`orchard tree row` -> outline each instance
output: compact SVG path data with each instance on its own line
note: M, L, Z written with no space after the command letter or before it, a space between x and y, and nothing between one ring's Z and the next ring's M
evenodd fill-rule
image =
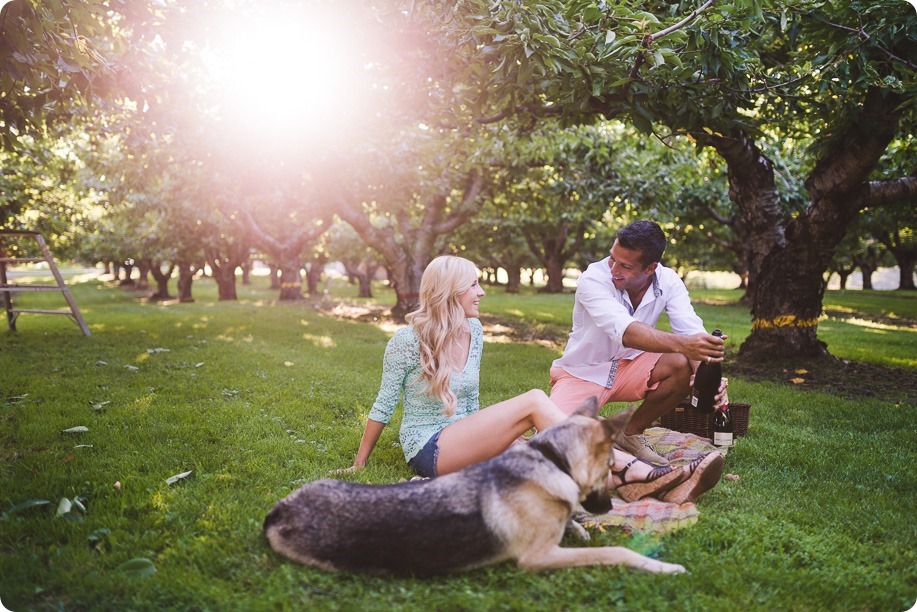
M903 0L773 2L748 0L692 2L509 1L237 2L214 0L48 2L12 0L0 12L0 124L3 130L3 225L47 223L62 244L102 258L130 257L162 276L174 265L185 279L205 260L221 285L221 297L231 298L236 269L256 250L280 270L281 298L300 297L300 273L333 257L366 270L381 262L397 293L396 316L414 308L421 271L433 256L449 250L466 253L484 267L503 267L517 285L519 270L536 266L546 270L549 290L559 290L564 267L603 257L618 225L638 216L658 220L671 235L667 264L682 269L734 269L745 277L754 330L740 349L742 359L828 354L816 332L828 273L878 265L884 253L896 259L903 289L913 289L916 182L914 146L917 13Z

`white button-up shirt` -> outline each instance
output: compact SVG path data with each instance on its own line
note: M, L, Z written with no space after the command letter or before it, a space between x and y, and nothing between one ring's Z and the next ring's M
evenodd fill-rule
M691 304L687 289L675 271L658 264L650 285L638 307L634 309L627 291L620 291L614 286L608 257L600 261L590 264L578 281L573 312L573 325L563 356L552 363L575 377L612 388L619 361L623 359L634 359L645 351L623 346L623 335L628 326L636 321L655 327L664 310L668 316L674 334L687 335L706 332L702 322Z

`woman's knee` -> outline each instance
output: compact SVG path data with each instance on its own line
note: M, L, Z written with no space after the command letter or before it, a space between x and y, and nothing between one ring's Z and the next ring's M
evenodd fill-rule
M535 402L542 404L546 402L551 402L546 392L541 389L536 388L528 391L523 394L526 399L530 401Z

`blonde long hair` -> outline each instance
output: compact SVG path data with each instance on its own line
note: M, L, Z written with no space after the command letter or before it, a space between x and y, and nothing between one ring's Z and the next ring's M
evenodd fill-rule
M458 400L449 385L451 374L462 369L465 364L453 362L453 349L460 341L467 326L465 313L458 299L477 280L477 268L471 261L460 257L446 255L433 259L423 272L420 285L418 309L406 316L407 322L412 325L420 344L421 377L425 382L424 394L440 399L444 407L443 413L450 417L454 415Z

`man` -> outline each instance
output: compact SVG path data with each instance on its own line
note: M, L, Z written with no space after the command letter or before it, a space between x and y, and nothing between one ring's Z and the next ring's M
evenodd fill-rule
M644 400L633 415L618 443L619 448L651 463L667 465L668 461L652 449L643 433L652 422L675 407L690 391L694 370L701 360L712 362L722 361L725 354L724 339L708 334L692 306L685 285L674 271L660 264L667 239L659 224L641 219L619 230L608 258L590 265L578 281L573 314L573 326L563 356L553 362L551 370L551 400L569 414L588 396L598 396L600 406L612 402ZM667 313L673 334L654 328L663 311Z

